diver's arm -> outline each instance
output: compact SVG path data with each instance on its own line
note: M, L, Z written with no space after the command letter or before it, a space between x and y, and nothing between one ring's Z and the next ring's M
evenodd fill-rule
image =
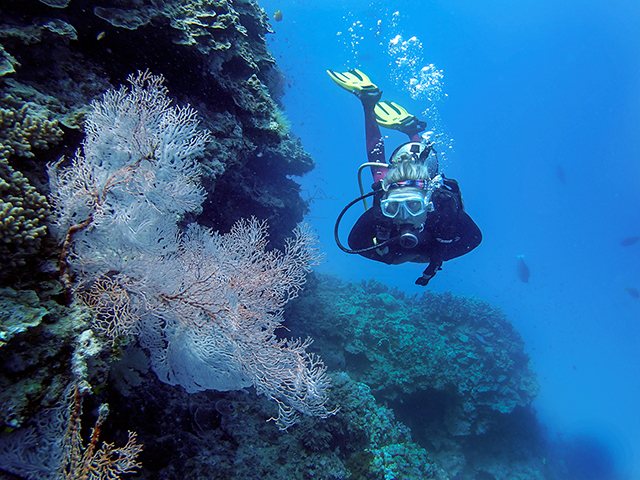
M415 280L415 284L423 286L426 286L441 268L446 256L448 244L443 243L436 237L436 233L431 228L425 227L421 233L421 244L426 258L428 258L429 264L423 272L422 276Z

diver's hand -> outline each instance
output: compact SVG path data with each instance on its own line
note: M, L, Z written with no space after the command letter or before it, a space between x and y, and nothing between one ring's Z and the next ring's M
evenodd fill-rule
M427 286L429 282L435 275L438 270L442 270L441 266L443 261L436 261L431 263L424 271L421 277L418 278L415 282L416 285Z
M436 275L434 274L430 275L426 274L423 274L422 276L417 279L416 278L415 284L418 285L423 286L427 286L429 281Z

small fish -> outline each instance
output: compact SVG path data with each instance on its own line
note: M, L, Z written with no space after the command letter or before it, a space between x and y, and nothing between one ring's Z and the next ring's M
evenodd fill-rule
M96 37L96 40L99 41L105 38L106 34L106 32L102 31L98 33Z
M561 183L565 184L566 179L565 172L562 166L560 165L556 165L556 175L558 179Z
M475 336L480 343L489 347L495 347L495 345L488 343L481 335L476 333Z
M627 290L630 296L637 299L640 298L640 293L637 288L631 287L625 287L624 290Z
M519 279L524 283L528 283L530 276L530 269L526 264L524 260L524 255L518 255L517 274Z
M282 11L281 10L277 10L274 14L273 16L274 20L278 22L282 21L283 17Z
M630 237L623 239L620 243L621 246L629 246L633 245L639 241L640 240L640 236L633 236L635 237Z

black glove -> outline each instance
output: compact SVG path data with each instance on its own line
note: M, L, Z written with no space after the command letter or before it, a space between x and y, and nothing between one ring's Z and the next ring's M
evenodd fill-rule
M417 278L415 282L416 285L427 286L429 282L435 275L438 270L442 270L441 266L443 262L432 262L424 271L421 277Z
M419 277L415 282L416 285L425 286L427 286L430 279L436 274L429 276L423 274L423 276Z

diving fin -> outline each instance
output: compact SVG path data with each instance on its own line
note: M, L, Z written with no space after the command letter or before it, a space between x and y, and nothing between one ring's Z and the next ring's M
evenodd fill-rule
M357 69L353 69L343 73L327 69L327 73L334 82L344 89L354 94L360 98L364 96L376 96L378 101L382 93L377 86L371 82L367 75Z
M423 131L427 126L426 122L418 120L416 117L408 113L406 109L394 102L382 101L375 105L374 111L376 116L377 123L382 126L390 129L394 129L410 135Z

